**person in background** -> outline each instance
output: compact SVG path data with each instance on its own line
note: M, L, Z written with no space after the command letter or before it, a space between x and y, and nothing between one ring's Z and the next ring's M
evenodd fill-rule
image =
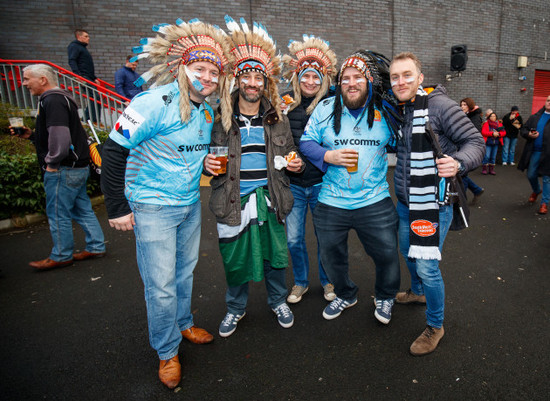
M482 113L481 109L477 106L472 98L465 98L460 101L460 106L461 108L479 132L481 132L482 122ZM471 190L474 196L471 204L477 204L479 197L484 193L484 189L476 184L469 176L467 172L462 175L463 184L466 192L469 188Z
M484 138L486 145L486 149L485 156L482 162L482 174L496 175L495 168L495 162L499 144L502 146L503 142L503 138L506 134L503 125L498 121L496 113L492 112L489 116L486 122L483 124L481 132Z
M502 121L506 134L503 140L502 155L502 166L511 165L515 165L515 152L518 136L520 129L523 124L523 120L519 112L518 106L513 106L510 112L503 117Z
M68 53L68 62L71 68L72 72L82 77L99 85L100 81L95 74L95 69L93 59L87 48L90 42L90 36L88 32L82 29L78 29L74 31L75 39L69 44L67 49ZM91 118L94 123L97 122L97 114L94 93L94 88L86 87L86 93L88 97L88 105L85 109L86 119Z
M329 43L318 37L304 35L304 41L291 41L288 46L291 55L285 55L282 60L287 69L282 76L290 80L293 90L287 94L294 100L288 107L287 113L295 144L298 148L303 133L311 114L319 102L327 96L335 74L336 55L329 47ZM294 276L294 285L287 299L288 303L296 303L301 301L302 297L309 289L309 258L306 245L306 222L308 206L313 214L317 203L323 177L323 172L306 158L302 158L306 165L305 170L300 174L289 173L290 179L290 188L294 197L294 204L292 210L286 219L286 227L288 248L291 256ZM330 302L335 299L334 287L330 282L324 269L321 260L318 240L317 242L318 271L325 299Z
M137 87L134 83L139 79L140 75L136 71L138 64L138 60L130 61L133 57L131 54L126 57L126 62L124 66L117 70L115 74L115 91L119 94L131 100L134 96L143 91L142 86ZM127 106L130 103L126 103Z
M29 65L23 69L23 84L33 96L39 96L38 112L36 122L36 129L34 133L27 127L22 137L31 139L35 145L39 164L44 173L43 179L46 196L46 211L53 243L53 247L47 259L30 262L30 266L40 270L71 265L73 261L105 256L104 235L91 205L87 192L86 182L89 175L89 163L90 159L86 133L80 121L77 104L68 92L59 88L57 76L52 68L44 64ZM84 251L73 254L74 245L72 220L76 221L85 232L86 247Z
M540 206L538 210L539 214L548 214L548 203L550 200L550 96L547 96L544 107L530 117L522 127L520 133L527 141L524 147L522 155L517 168L522 171L527 170L527 177L531 186L533 191L528 200L530 203L534 203L542 192L542 197ZM538 176L542 176L543 185L541 190Z

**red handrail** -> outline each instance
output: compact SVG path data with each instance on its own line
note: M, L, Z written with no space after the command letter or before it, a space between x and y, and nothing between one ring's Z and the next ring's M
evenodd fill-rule
M45 64L50 66L65 74L73 77L79 80L83 81L96 88L100 92L106 93L112 96L121 100L121 104L122 103L131 101L130 100L111 90L102 85L107 85L113 88L115 87L106 81L100 80L100 85L74 73L66 69L48 61L42 60L8 60L0 58L0 63L13 64Z

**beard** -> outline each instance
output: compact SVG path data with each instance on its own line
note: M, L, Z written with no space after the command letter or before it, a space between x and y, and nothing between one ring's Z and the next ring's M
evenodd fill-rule
M263 91L261 88L255 95L246 93L245 89L247 88L246 86L242 86L240 87L239 88L239 93L242 98L246 101L250 103L255 103L260 100L260 99L262 97Z
M366 88L360 95L357 99L351 100L347 95L347 93L343 92L342 95L344 105L349 109L353 110L362 107L366 102L368 96L368 92Z

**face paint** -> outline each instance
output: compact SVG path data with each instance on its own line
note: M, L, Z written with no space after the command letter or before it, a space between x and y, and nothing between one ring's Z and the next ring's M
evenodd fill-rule
M244 78L240 81L246 85L248 85L249 81L248 79Z
M219 81L218 77L212 77L211 82L214 83L218 83Z
M341 84L343 85L347 85L351 82L350 81L349 79L345 79L341 81Z
M411 83L413 83L416 79L416 77L406 77L408 78L404 78L404 82L408 84ZM398 85L398 79L391 81L391 86L393 87L397 85Z
M358 79L357 78L356 83L358 83L358 84L366 82L366 79L362 78Z
M199 92L201 92L204 88L204 87L199 81L196 77L197 72L192 73L186 65L184 67L185 72L187 76L191 82L192 86ZM199 76L200 78L200 73Z
M321 81L318 79L314 79L313 82L313 84L317 85L321 85ZM301 82L307 84L308 82L308 80L304 77L302 77L300 81Z

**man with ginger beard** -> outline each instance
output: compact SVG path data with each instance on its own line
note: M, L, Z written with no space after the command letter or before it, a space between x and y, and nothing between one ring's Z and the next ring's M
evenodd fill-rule
M400 283L400 276L397 246L397 215L390 196L386 176L388 166L386 148L395 132L395 125L388 113L389 103L383 103L382 99L391 100L387 93L389 77L387 60L379 54L362 50L353 54L346 59L340 69L336 96L322 101L313 112L301 140L300 150L315 165L325 173L318 203L313 214L313 219L319 239L322 263L330 280L334 285L337 297L323 310L323 317L328 320L336 319L344 310L356 304L358 288L349 277L347 238L350 230L355 230L366 252L374 261L376 268L375 299L375 316L383 325L390 322L394 298Z

